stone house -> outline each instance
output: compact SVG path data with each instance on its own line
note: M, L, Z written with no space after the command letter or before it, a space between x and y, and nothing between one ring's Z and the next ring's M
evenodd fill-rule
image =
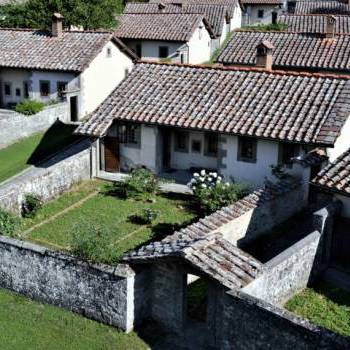
M229 32L230 32L234 29L241 27L241 23L240 10L234 9L233 13L224 5L201 4L183 3L174 4L166 3L167 4L159 3L127 3L123 13L128 14L159 14L174 13L197 14L203 14L212 28L214 36L211 42L211 53L223 43Z
M241 2L243 9L242 21L244 26L254 25L275 23L277 20L279 14L281 14L284 7L284 0L242 0Z
M15 29L0 29L0 106L5 108L12 107L27 98L48 102L52 100L67 100L70 106L71 121L76 121L93 111L111 92L133 67L133 63L137 58L121 41L108 32L79 32L63 30L63 17L56 13L53 17L51 32L35 30Z
M240 31L234 32L231 38L218 57L217 62L224 65L245 66L255 66L259 61L263 62L266 61L270 62L272 69L290 70L344 74L350 74L350 63L348 59L348 53L350 49L350 37L347 35L338 35L334 34L335 28L335 23L331 17L326 29L326 33L299 33L277 32L258 32ZM262 50L257 48L262 42L269 43L270 47ZM265 54L266 58L261 59Z
M145 60L159 61L162 60L175 62L196 64L205 62L209 60L211 55L211 42L215 37L213 30L204 15L198 14L170 13L172 14L124 14L119 17L119 25L115 32L115 36L121 40L141 58Z
M251 68L227 68L155 63L139 63L130 74L101 105L84 124L77 129L77 133L95 138L93 157L94 161L93 173L98 176L105 172L127 171L138 166L144 166L159 174L181 171L188 174L202 168L216 170L228 179L260 186L271 173L271 165L284 164L289 172L303 176L308 184L310 177L299 164L292 166L291 159L295 157L304 157L317 146L332 158L344 151L344 147L349 147L348 133L350 128L350 106L348 98L350 83L348 78L325 75L313 75L309 73L274 72Z

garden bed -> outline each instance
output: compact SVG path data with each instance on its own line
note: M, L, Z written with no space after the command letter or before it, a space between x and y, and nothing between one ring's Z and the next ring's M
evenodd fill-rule
M329 283L322 282L312 288L308 288L288 301L285 307L290 311L310 320L311 322L329 329L344 336L350 336L350 293L347 292Z

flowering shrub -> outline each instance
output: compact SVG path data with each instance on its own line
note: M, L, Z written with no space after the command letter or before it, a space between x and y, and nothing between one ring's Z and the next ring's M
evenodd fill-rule
M226 182L224 182L222 177L215 172L211 172L207 173L204 169L199 173L194 173L193 177L189 185L192 190L201 210L206 214L209 214L242 198L248 194L248 188L243 185Z

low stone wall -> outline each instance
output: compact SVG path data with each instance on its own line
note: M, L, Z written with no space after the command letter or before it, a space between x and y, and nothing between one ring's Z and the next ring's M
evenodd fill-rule
M276 349L283 350L314 350L318 349L341 350L350 349L350 338L338 335L321 327L316 326L301 318L285 310L281 309L263 301L242 293L228 292L223 299L224 305L223 310L222 321L218 337L220 345L219 348L223 350L229 350L233 349L238 350Z
M60 103L58 104L46 107L43 111L32 116L28 116L12 111L4 110L0 110L0 128L1 132L0 143L0 149L22 138L27 137L35 133L47 130L58 119L64 122L69 122L69 111L67 103Z
M315 231L310 234L268 262L264 266L264 273L241 291L275 305L283 304L285 302L298 292L302 290L316 277L325 270L329 262L329 256L331 241L331 234L333 230L333 217L335 213L340 211L340 207L339 203L333 203L325 208L313 214L313 224Z
M7 210L11 211L15 213L20 213L22 204L24 199L24 195L30 193L38 196L45 201L49 200L69 189L73 184L91 177L91 158L90 151L91 141L86 139L68 147L48 160L35 167L29 169L18 176L11 179L0 186L0 206Z
M88 317L119 328L126 331L132 330L134 321L134 287L135 273L128 265L109 266L103 265L92 265L61 253L52 251L43 247L9 238L0 236L0 286L25 295L39 301L63 307Z

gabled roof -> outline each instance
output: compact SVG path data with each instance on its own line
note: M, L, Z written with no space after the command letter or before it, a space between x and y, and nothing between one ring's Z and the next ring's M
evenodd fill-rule
M325 33L327 24L327 15L282 15L278 17L278 21L288 25L287 31L291 32L312 33ZM335 25L335 33L350 33L350 16L335 15L336 20Z
M350 7L347 3L342 1L326 0L303 0L301 1L297 1L296 4L294 14L331 14L346 15L350 15Z
M219 68L199 66L151 63L139 63L128 76L100 106L92 115L90 119L78 128L78 133L99 137L104 136L114 120L126 120L136 122L234 134L270 139L311 144L333 145L350 113L350 82L348 77L314 75L305 73L269 72L256 69L232 68Z
M281 5L283 4L283 0L241 0L241 3L244 5L277 5L275 6Z
M173 41L185 42L189 41L196 29L201 24L202 20L210 34L213 35L212 29L202 14L184 14L181 13L177 14L127 14L121 15L118 19L119 24L115 32L115 36L122 39L158 40Z
M233 33L231 38L218 57L217 62L225 64L251 65L255 65L256 61L256 47L263 41L268 41L274 45L273 56L273 67L285 69L293 68L318 71L322 70L343 72L348 71L350 74L350 35L340 35L336 36L332 39L327 39L323 34L312 34L277 32L256 32L243 31Z
M236 8L240 8L240 4L239 0L151 0L148 2L153 3L160 3L181 4L200 4L219 5L223 5L227 7L229 14L230 17L232 18L236 9Z
M127 3L123 13L128 14L147 14L172 13L203 14L206 19L213 29L214 34L217 36L221 36L223 28L226 18L228 18L228 11L226 7L222 5L196 4L187 4L189 3L175 5L173 4L165 4L163 9L159 9L159 4L155 3Z
M0 29L0 67L20 68L38 70L56 70L63 71L82 72L86 68L102 49L110 40L114 40L112 34L107 32L63 32L60 37L53 37L49 31L11 29ZM114 42L128 54L131 55L130 50L124 49L124 45L118 39Z
M322 187L326 189L331 191L338 192L345 195L350 196L350 149L349 149L333 162L326 166L317 176L312 182L314 184Z

